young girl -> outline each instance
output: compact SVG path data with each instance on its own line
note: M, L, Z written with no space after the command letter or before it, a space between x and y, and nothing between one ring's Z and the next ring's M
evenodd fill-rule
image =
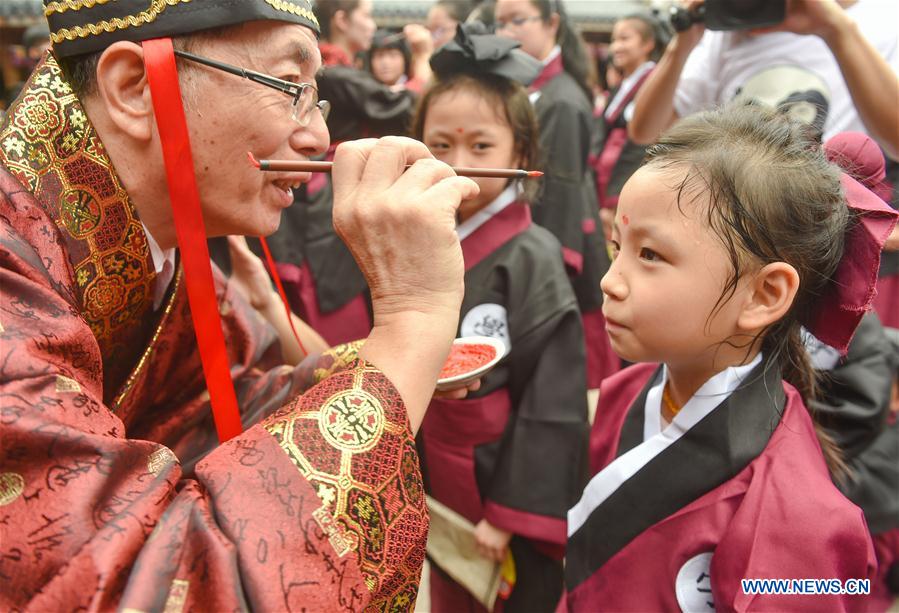
M613 230L615 260L602 282L607 327L614 348L625 360L647 362L618 373L603 384L591 442L591 467L596 473L569 514L566 577L568 610L748 610L842 609L863 606L864 596L838 593L842 585L827 584L833 595L798 594L805 584L788 584L789 595L756 591L742 579L869 579L876 563L863 515L832 483L827 464L839 472L840 461L829 438L820 441L805 404L815 393L814 375L800 336L801 327L843 352L870 301L882 243L896 217L879 199L827 162L820 148L806 140L804 128L770 110L734 106L685 118L649 149L647 164L635 173L622 190Z
M545 177L541 193L532 205L535 222L551 231L561 242L566 263L583 318L587 342L588 384L591 389L598 387L600 380L618 370L619 361L609 346L601 313L602 295L597 281L609 266L596 203L595 180L592 167L588 163L595 132L591 89L587 82L587 57L580 39L569 22L559 0L498 0L495 7L496 33L520 41L523 50L543 64L542 70L530 87L540 129L540 146L543 154Z
M658 21L649 15L633 14L618 20L613 27L610 49L612 63L622 76L622 83L610 93L610 99L599 116L601 143L599 153L592 161L596 176L596 182L601 218L606 238L610 236L612 218L622 186L642 163L646 148L630 141L627 134L627 124L633 112L633 101L642 85L649 76L667 44L667 33Z
M503 340L507 353L499 365L482 379L481 390L460 401L436 400L430 407L419 434L427 493L476 525L475 535L481 555L500 563L510 550L518 577L504 610L551 611L562 592L562 565L547 552L559 553L565 541L565 513L582 488L587 428L584 340L576 300L565 273L559 242L548 232L532 223L521 185L505 179L477 179L482 192L475 200L465 201L460 210L458 231L465 261L465 289L458 336L487 335ZM536 75L538 64L513 48L518 44L495 36L470 34L461 26L456 37L431 58L438 80L422 98L413 131L441 161L457 166L533 168L538 135L533 111L524 88L514 80L527 82ZM438 559L431 577L431 611L483 611L479 604L440 569Z
M408 82L411 59L411 54L403 34L385 30L378 30L375 34L370 47L366 56L366 68L376 80L385 85L394 88L402 87Z

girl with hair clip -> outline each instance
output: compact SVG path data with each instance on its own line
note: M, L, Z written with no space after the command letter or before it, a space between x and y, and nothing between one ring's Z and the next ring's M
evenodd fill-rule
M609 334L616 353L638 363L603 382L591 443L591 481L568 515L567 610L821 610L864 609L865 595L842 594L836 581L826 582L832 594L772 594L754 590L742 579L871 579L877 563L862 511L841 494L830 478L845 478L846 467L834 443L816 425L806 407L817 395L816 377L800 335L803 327L824 343L844 353L859 322L871 303L882 244L896 222L896 212L829 162L803 126L760 106L730 106L684 118L648 150L647 163L624 185L613 227L614 262L602 281Z
M529 87L537 115L545 176L541 192L532 204L534 221L552 232L562 244L565 261L583 318L587 345L588 387L594 390L602 379L618 370L619 361L609 345L601 312L602 296L598 282L609 265L596 202L595 177L589 161L595 133L591 87L588 83L588 60L583 44L566 17L562 4L557 0L498 0L495 7L496 33L520 41L522 50L543 63L542 71Z
M501 608L506 611L551 611L562 594L561 552L565 541L565 514L581 490L586 467L587 418L584 341L576 299L565 274L559 241L549 232L532 223L526 187L505 179L478 179L481 194L460 207L458 228L465 264L465 291L458 336L486 335L503 340L507 353L498 366L482 379L480 389L464 400L433 400L419 435L426 492L474 525L479 555L503 563L511 551L517 581ZM431 61L437 80L423 96L414 123L414 137L421 139L438 159L455 166L532 168L536 157L538 134L533 110L523 85L536 77L540 64L519 50L517 42L486 34L481 24L459 26L455 39L436 52ZM486 609L440 568L441 560L434 559L431 586L431 611L473 611Z
M641 166L645 152L645 147L628 140L627 124L633 113L634 100L641 86L648 78L665 48L669 37L663 25L651 15L636 13L618 20L613 27L610 49L612 65L622 74L621 84L610 92L610 100L598 117L601 144L598 153L591 162L596 173L596 184L601 218L606 239L610 237L614 212L621 189L626 181Z

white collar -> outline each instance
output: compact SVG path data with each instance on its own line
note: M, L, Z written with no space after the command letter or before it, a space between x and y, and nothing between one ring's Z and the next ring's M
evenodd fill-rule
M555 45L551 50L547 56L542 62L543 66L545 67L561 54L561 49L560 45Z
M679 437L710 413L735 391L742 381L763 360L760 352L749 364L729 367L713 376L701 386L687 402L664 430L666 434ZM663 392L668 377L667 366L663 366L661 381L649 390L646 399L644 415L644 442L661 432L661 408Z
M655 62L651 61L647 61L642 64L629 76L622 81L616 94L608 105L604 114L607 117L611 117L617 109L621 100L625 98L633 87L643 76L647 72L655 66Z
M625 482L631 478L653 459L678 440L691 428L723 403L755 366L761 362L762 356L760 352L750 364L728 368L709 379L684 406L669 426L662 431L659 427L662 389L667 379L667 370L663 371L662 379L648 392L644 410L644 442L618 457L595 475L586 486L579 501L568 513L568 536L574 534L584 523L596 508L601 504ZM646 434L650 429L650 422L655 425L654 433L647 438Z
M456 230L460 241L465 239L481 226L518 199L520 191L520 187L517 182L513 182L493 201L475 213L466 220L457 226Z
M154 291L154 297L153 307L156 311L161 304L167 290L174 276L175 268L176 250L174 247L163 251L146 226L142 221L141 223L146 236L155 272L157 276Z

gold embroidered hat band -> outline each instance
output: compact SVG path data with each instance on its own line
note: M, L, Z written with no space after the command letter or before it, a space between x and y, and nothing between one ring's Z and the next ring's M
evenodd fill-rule
M138 41L179 35L256 20L273 20L302 24L319 34L319 25L313 13L311 0L45 0L45 12L51 32L54 54L59 58L97 52L120 40Z

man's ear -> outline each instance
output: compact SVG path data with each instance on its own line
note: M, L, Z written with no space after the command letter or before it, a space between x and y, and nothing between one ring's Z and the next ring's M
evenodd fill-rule
M749 293L742 309L738 317L737 323L741 330L748 332L763 329L784 317L791 307L799 287L799 275L793 266L784 262L775 262L764 266L756 273L750 282Z
M102 103L110 120L120 131L137 140L149 140L153 132L154 117L150 90L145 68L142 47L137 43L126 41L118 41L104 50L97 64L96 72L97 96Z

